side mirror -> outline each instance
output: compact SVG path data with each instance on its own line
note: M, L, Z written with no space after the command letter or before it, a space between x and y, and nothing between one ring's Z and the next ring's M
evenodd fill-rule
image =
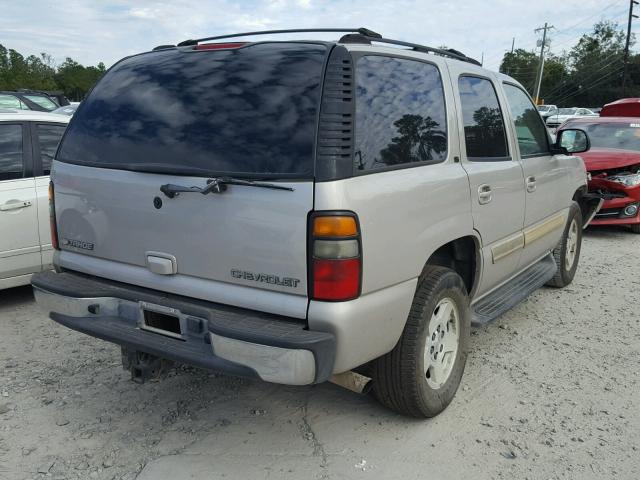
M584 130L571 128L557 132L556 141L554 148L555 152L561 154L573 154L585 152L590 149L590 141L588 135Z

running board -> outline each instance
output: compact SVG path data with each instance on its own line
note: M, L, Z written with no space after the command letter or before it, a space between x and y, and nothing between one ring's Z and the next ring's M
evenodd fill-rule
M483 326L497 318L521 302L533 292L547 283L555 275L557 268L553 256L550 254L524 271L488 295L472 305L472 317L471 324L475 327Z

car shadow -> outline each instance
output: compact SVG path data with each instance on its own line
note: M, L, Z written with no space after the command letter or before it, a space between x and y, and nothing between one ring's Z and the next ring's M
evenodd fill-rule
M34 301L32 285L23 286L0 290L0 308L11 308L18 305Z

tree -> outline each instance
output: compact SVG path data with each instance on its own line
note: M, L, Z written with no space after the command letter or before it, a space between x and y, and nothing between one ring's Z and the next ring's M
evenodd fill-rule
M535 83L539 67L539 54L521 49L517 49L512 53L510 52L506 53L500 66L500 72L504 73L511 76L517 80L533 95L535 88ZM567 76L567 71L566 58L549 54L545 57L545 63L541 87L542 97L544 97L544 92L549 91Z
M400 135L392 138L390 143L380 152L381 162L388 166L409 162L420 161L426 161L434 159L434 153L439 154L446 150L446 136L443 131L438 129L439 124L429 116L425 117L414 114L406 114L393 123Z
M541 89L541 96L547 104L557 104L561 106L599 106L620 98L622 94L621 89L624 45L626 37L625 31L612 21L600 21L594 25L592 32L581 36L577 43L566 53L559 55L549 54L546 59ZM532 93L539 64L538 53L519 49L511 53L506 53L500 67L500 71L514 77ZM640 56L631 54L629 60L629 75L627 79L627 96L640 96ZM635 44L633 35L630 44Z
M39 90L62 90L67 97L74 100L81 100L92 86L106 71L105 65L101 62L96 66L85 67L69 57L57 69L51 56L43 52L39 56L31 55L26 58L18 52L12 49L8 49L0 44L0 90L32 89Z

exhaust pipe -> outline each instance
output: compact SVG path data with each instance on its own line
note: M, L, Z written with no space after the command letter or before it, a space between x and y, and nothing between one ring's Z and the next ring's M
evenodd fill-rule
M348 371L343 373L333 375L329 380L332 383L359 394L368 394L372 387L372 379L353 371Z

